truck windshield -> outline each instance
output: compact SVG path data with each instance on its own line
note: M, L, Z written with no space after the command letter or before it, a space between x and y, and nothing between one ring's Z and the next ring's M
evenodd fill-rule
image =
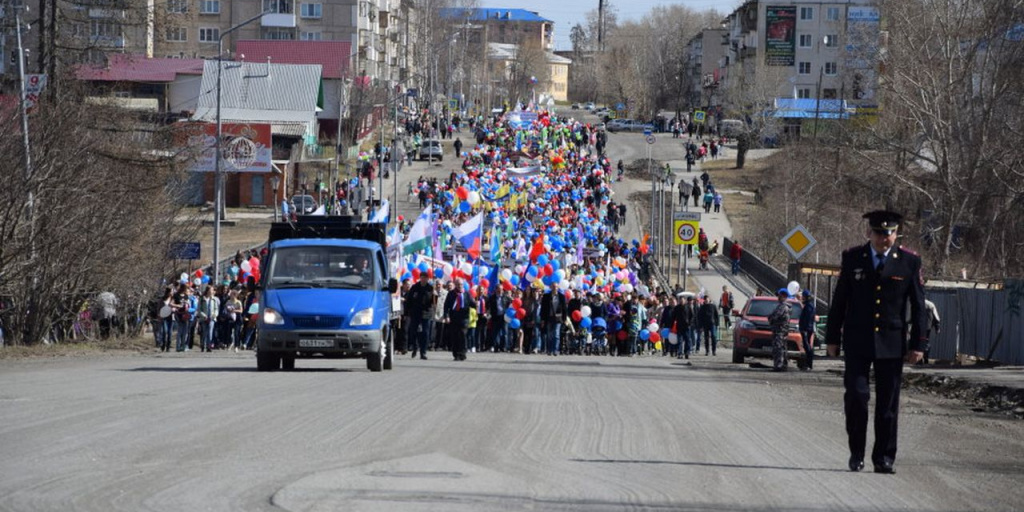
M777 304L777 300L755 300L751 305L747 313L748 316L766 317L772 313ZM790 303L791 309L790 319L799 319L802 308L802 305L791 301Z
M303 246L301 247L287 247L274 250L271 256L266 283L267 288L314 287L358 289L378 289L376 273L371 252L361 248L326 246Z

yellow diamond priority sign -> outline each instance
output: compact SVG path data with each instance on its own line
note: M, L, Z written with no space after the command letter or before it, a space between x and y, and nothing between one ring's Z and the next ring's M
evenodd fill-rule
M816 244L816 241L806 228L801 225L798 225L781 239L782 244L793 257L797 261Z

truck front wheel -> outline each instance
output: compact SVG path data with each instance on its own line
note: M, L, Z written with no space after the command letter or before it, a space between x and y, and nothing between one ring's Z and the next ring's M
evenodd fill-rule
M257 351L257 370L264 372L277 370L281 364L281 357L276 354L259 351Z

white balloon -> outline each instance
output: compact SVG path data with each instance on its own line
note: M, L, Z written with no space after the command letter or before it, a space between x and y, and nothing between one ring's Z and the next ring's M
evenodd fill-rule
M566 280L559 281L558 286L560 290L564 291L570 288L570 282Z
M511 270L506 268L501 271L501 277L502 279L507 281L508 279L509 281L512 276L512 272Z
M244 272L250 272L251 270L251 266L249 262L247 261L243 261L240 265L240 269Z
M472 264L468 263L469 262L465 262L460 265L460 269L464 274L471 275L472 273L473 268Z
M480 202L481 198L478 192L476 191L471 191L468 196L468 200L470 204L475 206L476 205Z
M184 281L187 282L188 278L188 274L186 273L182 273L180 276L180 281Z
M647 330L652 333L658 332L659 331L659 327L657 323L652 323L648 324Z
M788 293L792 296L798 295L800 288L799 283L795 281L788 282L787 289Z
M592 313L591 308L588 306L583 306L580 311L583 317L590 317Z

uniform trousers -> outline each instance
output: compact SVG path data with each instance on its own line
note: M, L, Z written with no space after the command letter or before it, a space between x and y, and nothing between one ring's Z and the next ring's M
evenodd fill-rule
M847 357L844 379L845 392L844 397L844 404L850 452L853 457L863 459L865 452L870 394L869 372L873 364L875 369L876 397L874 422L875 442L871 456L872 462L877 465L885 461L894 462L897 449L897 440L899 403L903 364L903 359L874 359Z

